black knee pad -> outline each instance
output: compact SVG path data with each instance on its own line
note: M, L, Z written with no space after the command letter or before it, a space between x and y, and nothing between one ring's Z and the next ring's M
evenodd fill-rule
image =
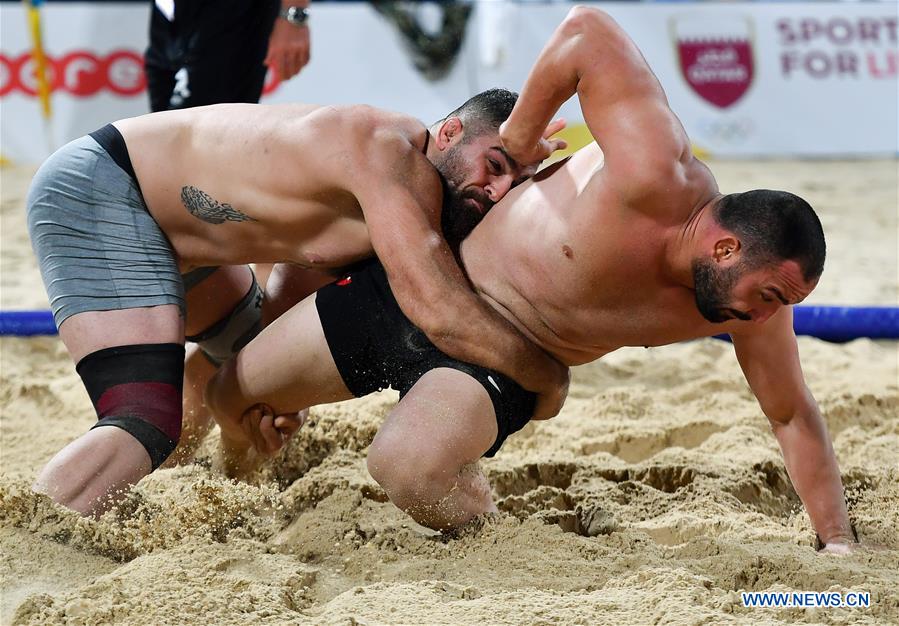
M150 456L154 470L172 453L180 437L182 416L182 397L185 349L182 344L143 344L107 348L90 354L81 359L76 367L91 398L99 419L94 428L102 426L115 426L124 430L136 438L145 448Z

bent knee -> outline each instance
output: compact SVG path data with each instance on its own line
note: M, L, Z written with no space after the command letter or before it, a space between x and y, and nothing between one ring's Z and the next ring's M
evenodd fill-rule
M141 344L106 348L92 353L79 360L76 368L83 381L97 413L98 421L94 428L114 426L127 432L143 445L151 459L153 469L157 468L175 448L180 438L182 425L182 385L184 366L184 347L179 344Z
M463 463L424 451L409 442L391 438L376 437L369 449L367 460L368 471L374 480L383 488L394 504L404 509L414 505L434 503L442 499L455 483Z

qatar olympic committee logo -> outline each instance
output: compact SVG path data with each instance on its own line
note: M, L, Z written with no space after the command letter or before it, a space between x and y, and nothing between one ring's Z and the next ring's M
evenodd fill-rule
M755 67L753 51L754 30L751 18L746 16L701 13L671 17L668 27L676 50L682 76L696 94L712 105L724 109L732 106L744 96L753 82Z

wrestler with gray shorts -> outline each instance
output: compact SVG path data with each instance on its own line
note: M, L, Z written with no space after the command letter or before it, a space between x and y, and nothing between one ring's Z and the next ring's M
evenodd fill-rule
M30 230L59 327L59 333L95 404L101 424L64 446L39 473L33 487L64 506L88 514L99 515L160 463L177 461L189 445L173 451L174 443L195 441L204 433L203 376L256 332L260 296L246 263L282 263L318 274L313 282L332 280L325 274L379 254L400 304L409 310L409 317L447 354L503 372L538 393L540 410L548 414L560 408L568 371L532 343L471 290L451 251L466 231L517 182L531 175L537 164L517 164L503 158L497 129L514 105L514 93L492 89L472 97L444 119L429 126L409 116L363 106L259 105L226 104L157 113L122 120L62 148L37 173L28 197ZM209 360L194 351L183 364L185 334L201 341ZM450 223L451 242L442 235Z
M181 275L170 242L146 208L123 138L115 126L110 125L72 142L55 153L36 174L27 203L28 227L57 326L76 313L128 309L173 304L185 314L185 291L197 286L217 268L205 266ZM177 445L181 431L184 346L174 343L110 347L85 356L76 365L100 417L94 428L113 425L133 435L146 448L155 470ZM210 361L218 366L251 340L260 330L262 291L254 279L249 290L228 315L197 335L186 338L197 343ZM147 410L149 404L162 406L162 410Z

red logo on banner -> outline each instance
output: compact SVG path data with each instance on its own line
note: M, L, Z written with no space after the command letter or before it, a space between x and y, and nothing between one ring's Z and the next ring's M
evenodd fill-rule
M721 20L710 19L676 20L674 30L682 75L694 91L705 100L720 108L730 107L746 93L754 78L754 68L750 25L747 20L737 18L718 24Z
M142 55L132 50L114 50L104 57L88 50L73 50L59 57L46 56L47 76L51 92L62 91L77 97L90 97L105 89L122 97L136 96L146 89ZM36 97L38 86L36 72L38 68L31 52L27 52L15 57L0 52L0 97L16 91ZM268 71L264 87L265 95L274 92L280 84L274 72Z
M143 70L143 58L139 53L128 50L115 50L103 57L89 51L75 50L57 58L47 56L47 77L51 92L63 91L78 97L90 97L104 89L125 97L141 94L147 86ZM17 90L34 97L37 93L36 63L30 52L12 58L0 52L0 97Z

